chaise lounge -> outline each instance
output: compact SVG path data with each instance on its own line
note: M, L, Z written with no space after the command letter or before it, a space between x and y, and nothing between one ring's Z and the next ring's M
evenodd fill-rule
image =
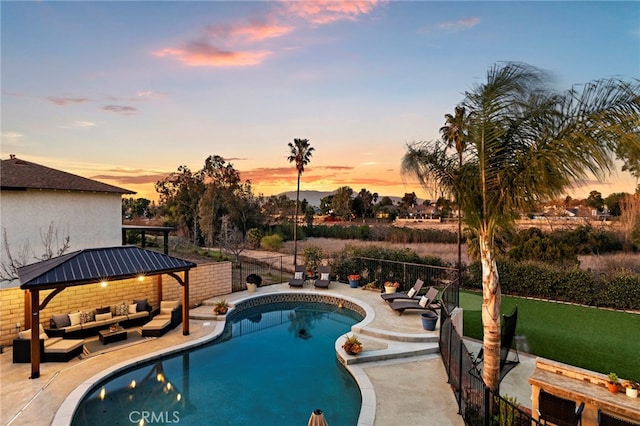
M422 287L424 283L421 279L417 279L413 287L406 292L394 293L385 293L381 294L381 298L386 301L389 302L396 300L420 300L418 294Z
M435 299L439 291L433 287L429 287L427 293L418 300L413 299L409 300L398 300L390 302L389 306L400 315L406 310L419 310L434 311L440 307L440 304Z
M141 333L143 337L159 337L175 327L182 322L182 306L179 301L162 301L160 304L160 312L149 322L142 326Z
M303 287L305 280L305 266L303 265L295 265L294 277L293 278L289 280L289 286L292 287Z
M80 339L64 339L60 337L49 337L42 326L43 325L39 325L40 330L40 350L42 362L67 362L82 353L83 349L84 340ZM27 330L19 333L18 338L13 340L13 363L31 363L31 330Z
M314 285L317 288L328 288L330 284L330 280L331 268L330 266L326 266L322 265L318 269L319 278L315 280Z

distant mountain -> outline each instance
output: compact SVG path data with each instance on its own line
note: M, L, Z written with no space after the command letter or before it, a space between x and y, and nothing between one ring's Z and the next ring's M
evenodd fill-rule
M337 191L325 191L305 190L300 192L300 201L306 199L310 206L319 207L321 199L327 196L335 193ZM292 200L296 200L296 191L288 191L275 195L278 196L284 195ZM387 196L392 200L395 205L403 198L396 196ZM378 203L384 196L385 195L381 195L378 199Z

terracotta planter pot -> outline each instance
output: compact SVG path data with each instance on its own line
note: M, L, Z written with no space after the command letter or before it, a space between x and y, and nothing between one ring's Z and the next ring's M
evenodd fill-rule
M617 383L607 383L607 387L610 392L614 393L618 393L619 389L619 384Z

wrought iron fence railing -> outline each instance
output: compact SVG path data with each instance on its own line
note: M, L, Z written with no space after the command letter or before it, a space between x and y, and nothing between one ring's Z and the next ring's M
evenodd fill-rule
M281 283L288 280L292 277L291 273L283 269L283 256L272 257L259 259L247 258L243 258L238 262L233 264L232 271L232 290L233 292L246 290L246 277L250 274L256 274L261 276L262 280L261 286Z
M381 259L361 257L353 257L350 264L343 265L335 272L339 281L347 282L347 276L351 274L360 274L362 278L362 283L368 283L375 282L377 286L382 286L384 282L388 281L397 282L400 284L398 291L408 291L415 283L418 278L424 281L424 288L431 286L441 288L457 279L458 270L453 268Z
M457 291L446 289L442 297L443 302L441 307L440 320L441 320L439 342L440 352L450 385L454 393L459 409L459 413L463 418L466 425L473 426L536 426L541 424L538 420L534 419L528 411L515 404L513 400L499 395L485 385L472 353L468 351L463 339L452 322L450 306L454 306L453 300L459 297Z

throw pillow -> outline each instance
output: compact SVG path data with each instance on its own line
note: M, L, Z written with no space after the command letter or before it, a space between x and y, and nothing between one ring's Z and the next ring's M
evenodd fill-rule
M137 311L137 304L130 304L132 305L128 305L128 314L135 314Z
M303 273L301 272L295 272L294 278L297 279L302 279L303 277Z
M94 321L95 319L95 315L94 311L85 311L81 312L81 323L85 323Z
M413 297L416 293L416 292L415 288L411 288L407 293L407 296L411 298L413 298Z
M137 312L145 311L148 310L148 299L144 298L146 299L139 299L133 300L133 303L137 304Z
M115 306L115 314L116 316L120 316L127 315L128 313L128 305L124 303L120 304Z
M29 340L31 337L31 331L29 328L28 330L22 331L18 333L18 338L22 340Z
M320 280L327 281L325 280L329 280L329 273L324 273L322 274L321 275Z
M96 314L95 319L96 321L100 321L107 320L112 318L112 316L111 312L106 313Z
M427 304L429 299L425 296L422 296L419 302L419 305L422 307L426 307Z
M71 325L71 322L68 314L60 314L58 315L53 315L52 319L55 325L55 328L63 328Z
M111 308L109 307L98 307L100 308L96 308L95 312L97 313L95 314L100 314L109 313L111 312Z
M80 312L76 312L74 313L70 313L69 316L70 321L70 325L73 326L81 324L81 320L80 318L81 314Z

